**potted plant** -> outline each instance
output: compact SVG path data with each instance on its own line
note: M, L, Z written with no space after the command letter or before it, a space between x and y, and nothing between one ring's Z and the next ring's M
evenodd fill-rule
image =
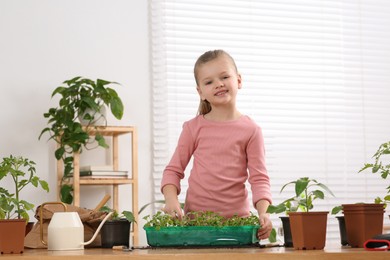
M105 222L101 229L101 243L103 248L111 248L114 246L125 246L130 249L130 231L132 222L136 222L133 213L130 211L123 211L120 213L117 211L112 209L107 206L103 206L100 210L101 211L109 213L109 212L113 212L112 216Z
M352 247L364 247L364 242L373 237L373 236L381 234L383 230L383 220L384 210L389 202L390 204L390 185L387 188L387 194L382 198L378 196L374 199L374 203L361 203L345 204L335 207L332 211L333 214L337 214L341 210L343 210L346 233L348 240L348 244ZM372 174L380 174L381 178L385 179L389 176L390 170L390 165L389 161L385 162L384 158L390 154L390 141L382 144L379 147L372 157L374 158L374 163L365 163L358 173L371 169Z
M44 128L41 132L39 138L40 139L44 133L49 133L51 139L57 142L58 146L55 152L55 158L64 162L64 171L60 193L61 201L69 204L73 202L72 187L68 182L73 173L73 152L81 153L83 148L90 149L100 146L106 148L108 148L104 138L98 131L98 125L94 124L98 118L103 120L103 125L107 124L105 116L100 114L101 110L106 106L110 108L111 112L117 120L122 118L124 109L122 101L115 90L108 86L119 83L98 79L96 81L86 78L80 77L76 77L69 80L64 81L62 86L57 87L52 93L52 97L56 96L57 94L61 96L57 107L51 108L43 116L48 119L49 127ZM90 138L90 131L96 132L94 138Z
M376 235L382 234L383 224L383 217L384 209L386 205L376 200L374 203L364 203L362 202L350 204L344 204L336 206L332 209L332 214L335 215L342 211L343 215L336 216L339 225L341 244L344 246L348 245L352 247L356 247L360 248L364 247L364 243L369 239Z
M144 229L146 232L148 245L155 247L168 247L173 246L177 247L196 246L225 246L250 245L258 242L257 233L259 226L259 221L257 216L252 214L248 217L233 216L230 218L226 218L214 212L209 211L203 212L189 212L180 219L174 218L160 211L152 216L148 215L143 218L146 222Z
M318 199L324 199L325 195L324 191L328 192L330 195L334 196L330 189L325 185L313 179L307 177L303 177L293 181L289 182L282 187L280 193L289 185L294 185L295 191L295 195L276 206L279 212L287 211L289 217L292 237L293 245L295 249L323 249L325 245L326 237L327 217L328 211L311 211L314 207L313 202ZM314 230L313 227L317 227Z
M23 252L24 244L24 237L26 233L26 224L29 220L28 210L33 212L34 205L21 197L21 191L27 186L31 185L35 187L40 187L49 193L49 187L47 182L36 176L35 162L23 157L16 157L11 155L8 157L4 157L0 165L0 180L8 176L12 179L14 186L14 190L10 192L2 186L0 188L0 249L1 253L19 253Z

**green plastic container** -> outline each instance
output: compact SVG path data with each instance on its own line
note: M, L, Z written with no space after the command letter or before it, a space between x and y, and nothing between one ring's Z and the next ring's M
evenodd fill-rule
M146 227L144 228L146 232L148 244L153 247L172 247L195 246L228 246L251 245L259 241L257 237L257 231L260 226L228 226L222 227L200 226L191 226L187 227L169 227L157 229L153 227Z

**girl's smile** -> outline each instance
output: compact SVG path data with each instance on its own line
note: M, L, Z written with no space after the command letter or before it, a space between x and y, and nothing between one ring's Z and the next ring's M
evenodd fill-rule
M229 92L227 91L229 90L220 90L222 91L218 91L218 92L213 95L215 96L221 96Z

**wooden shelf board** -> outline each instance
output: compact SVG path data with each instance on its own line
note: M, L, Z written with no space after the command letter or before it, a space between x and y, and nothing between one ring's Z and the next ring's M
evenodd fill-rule
M134 182L134 180L126 178L106 178L98 177L100 178L86 177L81 177L80 180L80 185L104 185L123 184L133 184Z
M88 131L90 135L96 135L97 132L104 136L112 136L125 134L129 133L134 132L135 127L131 126L109 126L103 127L105 126L98 126L96 130L92 127L89 128ZM87 126L83 126L84 131L86 127Z

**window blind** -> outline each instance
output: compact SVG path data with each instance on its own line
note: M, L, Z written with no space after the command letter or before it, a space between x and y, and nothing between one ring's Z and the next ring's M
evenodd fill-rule
M271 179L273 199L275 204L293 195L293 189L278 193L283 184L304 176L314 178L328 186L336 196L316 203L314 210L330 210L333 206L345 203L372 202L376 196L384 196L388 182L373 174L357 173L364 163L368 162L380 144L389 140L390 116L389 102L390 94L390 2L383 0L333 0L328 1L298 0L257 1L241 0L208 1L202 0L151 0L150 9L152 39L153 129L153 172L155 198L161 200L160 185L162 173L174 150L184 122L195 116L199 100L193 75L193 66L197 58L206 51L214 49L223 49L230 53L235 60L243 80L243 87L238 94L237 104L240 111L252 117L262 128L265 140L267 168ZM339 240L337 220L329 214L327 239ZM183 190L179 198L184 201L186 180L182 182ZM274 214L272 220L275 227L282 225ZM190 163L186 172L187 177L191 167ZM385 224L390 222L385 216Z

